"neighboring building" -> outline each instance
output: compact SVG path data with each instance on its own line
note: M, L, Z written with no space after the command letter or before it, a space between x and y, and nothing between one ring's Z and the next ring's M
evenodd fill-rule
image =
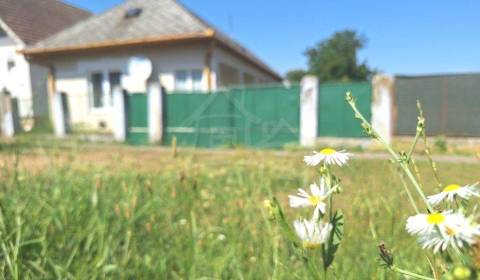
M140 55L148 57L153 62L153 75L167 91L205 92L233 85L248 85L277 82L281 81L281 77L243 47L217 30L176 1L172 0L130 0L106 12L79 23L27 49L24 53L37 63L51 67L52 89L66 93L69 97L70 117L74 124L85 124L91 128L110 128L114 117L112 111L112 88L122 83L122 79L126 74L129 57Z
M5 89L18 100L20 116L24 118L43 117L48 116L48 104L46 84L47 70L31 63L19 52L28 46L48 37L73 24L90 16L90 13L55 0L0 0L0 91Z

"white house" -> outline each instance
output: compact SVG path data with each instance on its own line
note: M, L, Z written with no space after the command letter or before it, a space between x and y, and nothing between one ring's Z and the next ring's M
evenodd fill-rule
M175 0L130 0L104 13L94 16L71 27L26 49L24 53L39 65L47 66L50 70L50 92L64 92L68 95L71 121L75 124L81 124L94 129L101 128L111 130L114 116L112 109L112 90L115 85L121 85L127 70L127 63L130 57L139 55L148 57L153 62L153 76L169 92L175 91L190 92L206 92L232 85L246 85L277 82L281 81L281 77L245 48L220 32Z
M89 12L74 7L59 1L53 0L0 0L0 91L6 90L18 100L20 117L29 119L35 117L48 117L48 104L46 84L47 70L37 65L31 64L20 52L28 46L48 37L73 24L90 16Z

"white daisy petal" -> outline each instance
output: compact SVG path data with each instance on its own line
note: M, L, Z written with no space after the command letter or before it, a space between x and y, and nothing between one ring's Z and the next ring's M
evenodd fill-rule
M316 166L323 162L328 165L335 165L342 166L346 164L351 154L350 154L343 150L341 151L337 151L331 148L326 148L318 152L314 152L313 155L305 156L304 159L305 163L309 166Z
M455 198L458 197L464 200L469 200L472 196L476 197L480 197L480 193L477 189L477 183L472 185L461 186L457 184L452 184L445 187L440 193L433 195L427 197L429 203L435 206L445 201L450 202L450 203L454 202Z
M459 248L463 248L464 246L471 245L475 242L476 238L480 237L480 226L474 223L471 219L467 218L460 213L454 213L450 211L447 211L442 213L424 214L419 214L408 218L406 228L411 235L417 235L422 248L427 249L431 249L435 253L440 251L445 251L448 247Z
M307 193L304 189L298 189L298 193L295 195L289 195L289 201L290 207L295 208L303 208L312 207L318 210L323 214L325 213L326 209L326 200L330 194L327 190L324 180L320 180L320 187L315 183L310 185L310 189L311 193ZM318 215L320 213L314 213L314 215Z
M309 249L313 249L317 248L322 244L326 242L329 236L332 229L332 225L330 223L326 223L306 220L298 220L294 221L294 228L296 233L303 243L304 248Z

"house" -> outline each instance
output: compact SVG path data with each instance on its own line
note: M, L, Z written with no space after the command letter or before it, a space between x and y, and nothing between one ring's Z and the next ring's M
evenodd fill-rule
M114 116L112 109L112 88L121 84L126 73L128 60L133 56L144 56L150 59L153 65L153 76L168 91L207 92L233 85L248 85L278 82L282 80L280 76L249 51L227 36L219 31L178 2L173 0L130 0L101 14L94 16L32 46L23 52L36 63L46 66L50 69L51 92L66 92L69 102L71 123L95 129L100 128L111 130Z
M56 0L0 0L0 91L6 90L18 100L20 117L26 118L48 116L47 91L45 82L47 75L46 69L30 63L19 51L23 50L28 46L48 37L73 24L90 16L91 13Z

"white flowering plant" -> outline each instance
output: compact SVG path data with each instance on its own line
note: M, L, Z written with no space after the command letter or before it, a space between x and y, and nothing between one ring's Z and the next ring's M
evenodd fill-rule
M314 168L318 171L318 175L317 181L311 183L308 190L299 188L296 194L289 195L288 198L290 207L306 214L307 218L302 217L290 222L285 215L281 205L276 198L264 202L271 218L276 221L300 256L313 279L327 278L329 269L333 263L337 251L340 245L343 234L344 219L341 210L334 208L334 199L336 195L341 193L341 182L339 178L334 175L333 170L334 165L340 167L346 164L351 155L345 151L337 151L331 148L326 148L318 152L314 152L310 155L304 157L305 164L310 168ZM321 262L316 261L321 259Z
M354 98L351 93L346 93L346 100L355 114L355 118L359 120L366 135L380 142L392 157L392 163L397 164L401 181L412 208L416 213L407 218L405 227L407 232L414 237L422 248L426 251L427 261L431 270L430 277L397 267L394 262L394 257L384 244L380 244L379 248L381 262L388 268L403 275L409 279L425 279L429 280L438 279L459 280L480 279L480 249L480 225L478 224L479 214L477 210L478 201L472 200L480 196L480 187L477 182L466 185L453 184L447 185L442 184L435 163L432 158L426 135L426 123L420 103L417 103L419 114L415 137L408 152L396 152L379 134L366 119L358 109ZM438 193L427 196L419 179L420 175L413 156L414 151L421 138L424 142L426 155L436 181ZM419 206L417 200L423 201Z

